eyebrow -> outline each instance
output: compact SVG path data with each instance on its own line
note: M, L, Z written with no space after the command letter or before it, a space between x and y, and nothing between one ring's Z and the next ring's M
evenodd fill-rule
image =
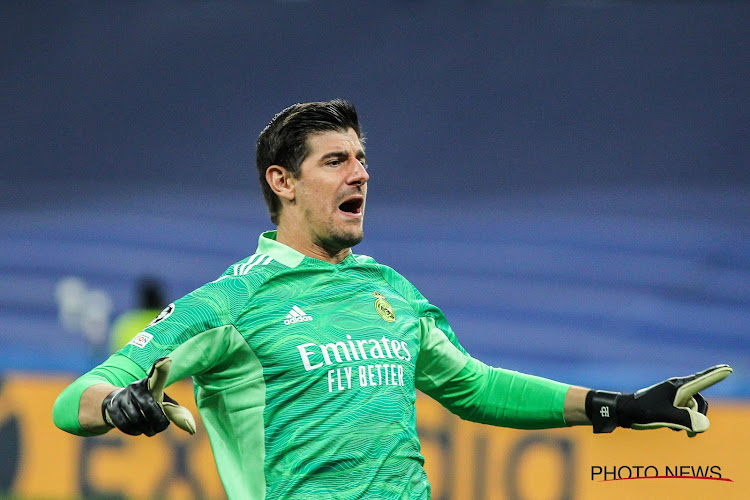
M325 154L319 160L324 161L331 158L335 158L344 159L350 156L349 152L343 151L336 151ZM362 160L366 158L366 154L365 154L364 150L360 150L356 153L355 158Z

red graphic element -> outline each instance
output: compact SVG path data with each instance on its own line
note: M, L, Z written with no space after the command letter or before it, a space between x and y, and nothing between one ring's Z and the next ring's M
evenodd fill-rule
M598 482L606 482L626 480L645 479L692 479L711 480L718 481L733 482L733 480L726 478L705 477L701 476L643 476L639 477L617 478L601 480Z

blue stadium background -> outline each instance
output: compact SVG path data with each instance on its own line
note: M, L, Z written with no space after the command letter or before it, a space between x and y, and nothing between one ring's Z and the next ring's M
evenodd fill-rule
M410 1L369 3L320 1L234 2L109 2L1 3L0 16L0 372L18 370L80 374L100 359L88 347L81 314L86 314L96 337L115 316L135 306L137 279L147 275L162 280L172 300L216 277L230 264L254 252L258 232L271 228L255 178L254 139L273 114L293 102L344 97L356 103L367 136L371 176L365 241L356 249L398 269L444 310L463 344L474 356L492 364L595 387L625 391L724 361L735 366L735 374L710 392L727 397L750 398L750 5L744 2L568 2ZM87 302L66 316L61 309L60 285L73 276Z

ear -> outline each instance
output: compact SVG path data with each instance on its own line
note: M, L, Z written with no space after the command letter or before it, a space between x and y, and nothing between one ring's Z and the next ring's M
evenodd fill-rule
M295 197L295 179L287 169L278 165L272 165L267 168L265 176L267 182L274 193L278 196L289 201L293 201Z

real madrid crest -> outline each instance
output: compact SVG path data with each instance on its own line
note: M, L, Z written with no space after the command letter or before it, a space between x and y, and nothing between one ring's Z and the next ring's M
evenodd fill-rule
M377 312L381 318L388 322L395 322L395 313L393 308L387 300L384 295L376 291L371 294L376 298L374 305Z

